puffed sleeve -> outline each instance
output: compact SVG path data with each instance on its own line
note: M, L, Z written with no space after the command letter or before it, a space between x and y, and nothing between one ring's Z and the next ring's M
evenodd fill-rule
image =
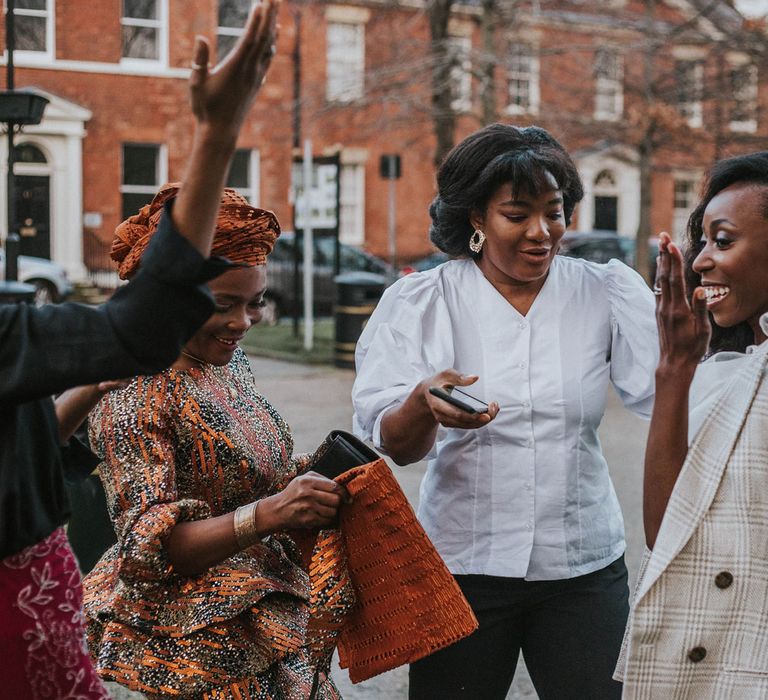
M136 377L126 389L109 392L90 415L90 435L92 445L102 458L101 475L118 542L119 576L127 581L155 581L171 576L173 572L164 545L174 526L180 521L199 520L211 517L209 506L203 500L179 499L176 484L176 464L173 439L174 381L168 374Z
M387 289L361 335L356 348L356 364L357 374L352 393L354 411L353 430L362 439L372 441L376 448L383 451L380 433L381 418L387 410L402 403L420 381L454 365L453 338L450 315L441 291L441 269L437 269L424 273L414 273L402 279Z
M655 306L653 294L639 274L621 262L612 260L605 267L605 285L610 304L611 322L611 380L625 406L640 417L650 418L653 405L655 381L655 371L659 357L658 334L655 317Z

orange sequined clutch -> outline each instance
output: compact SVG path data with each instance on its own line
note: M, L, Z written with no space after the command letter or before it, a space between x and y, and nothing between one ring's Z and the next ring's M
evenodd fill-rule
M386 462L379 459L368 464L348 470L335 479L346 486L353 499L352 503L342 507L340 519L342 537L346 546L349 571L358 600L339 636L338 646L341 666L348 669L352 682L356 683L408 663L414 662L471 634L478 626L477 620L457 584L418 521L413 510Z

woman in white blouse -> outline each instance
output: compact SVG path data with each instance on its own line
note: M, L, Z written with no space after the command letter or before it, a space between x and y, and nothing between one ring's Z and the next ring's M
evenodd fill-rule
M653 399L653 372L658 356L652 293L636 273L616 260L604 265L555 255L583 189L576 168L564 148L543 129L494 124L471 135L449 154L438 172L439 192L430 209L432 242L457 259L429 271L405 277L386 291L356 347L357 377L353 391L356 431L403 465L428 458L428 469L421 487L419 518L476 612L481 628L467 639L410 667L410 698L505 698L521 649L541 700L619 698L622 686L611 679L628 611L623 520L597 435L610 381L631 410L648 417ZM491 403L486 413L468 414L429 393L429 387L471 386L471 394Z
M700 202L688 223L686 275L681 251L665 233L661 234L658 279L661 356L656 375L658 387L645 457L644 520L648 549L636 591L630 628L617 675L624 678L626 698L768 698L768 421L768 150L724 160L714 166Z

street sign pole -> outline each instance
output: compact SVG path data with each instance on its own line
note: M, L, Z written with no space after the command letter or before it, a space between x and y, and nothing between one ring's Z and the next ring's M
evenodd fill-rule
M401 174L401 159L399 154L383 154L380 159L380 173L381 177L389 181L388 196L388 235L389 253L392 269L392 273L393 279L397 277L396 232L396 180L400 178Z
M388 227L389 250L392 268L392 276L396 277L397 264L396 255L396 180L393 178L389 178Z
M20 240L18 234L14 231L15 223L14 139L15 122L7 121L7 146L8 150L7 163L7 212L6 261L5 280L15 282L18 278L18 253ZM7 71L6 88L9 92L15 90L14 60L15 40L15 0L7 0L5 24L6 34L7 62Z
M304 210L303 243L303 262L304 336L304 349L311 352L313 346L313 269L314 265L313 244L312 213L312 173L313 169L312 150L312 142L308 138L304 143L303 170L303 205Z

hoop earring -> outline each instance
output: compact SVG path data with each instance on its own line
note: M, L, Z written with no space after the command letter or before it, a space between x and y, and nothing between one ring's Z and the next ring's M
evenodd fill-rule
M486 237L482 230L478 229L475 229L469 241L469 247L471 251L477 254L481 252Z

